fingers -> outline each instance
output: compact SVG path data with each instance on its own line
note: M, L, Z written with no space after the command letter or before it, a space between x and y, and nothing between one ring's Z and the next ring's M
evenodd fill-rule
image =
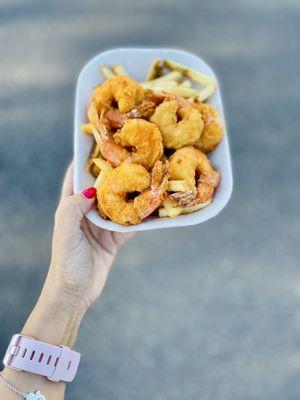
M92 232L93 236L98 244L99 244L106 250L110 252L115 252L117 248L126 242L130 237L134 236L135 232L127 233L115 232L107 230L100 228L92 223L93 222L88 221L88 225L91 232Z
M61 194L61 198L72 195L73 193L73 161L72 161L69 166L66 172L63 183L62 188Z
M76 229L80 229L81 222L85 215L92 207L94 203L96 194L96 188L91 187L80 193L68 196L69 195L63 196L59 204L56 214L56 220L64 231L75 231Z
M64 225L64 229L80 228L83 217L92 207L95 201L96 191L94 187L89 188L78 194L73 195L73 160L69 166L66 172L62 187L61 196L61 200L56 213L56 218L57 222L63 222L59 225ZM111 237L118 248L136 233L133 232L125 233L115 232L111 232ZM103 234L104 230L98 228L95 232Z

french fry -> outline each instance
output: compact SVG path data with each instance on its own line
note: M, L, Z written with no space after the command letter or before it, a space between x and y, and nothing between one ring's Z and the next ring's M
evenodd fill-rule
M90 173L96 178L97 178L100 172L100 169L94 164L91 165Z
M151 65L149 69L146 77L146 81L149 81L154 79L160 76L162 72L163 66L163 64L161 60L160 59L156 59Z
M186 87L190 88L192 85L191 81L187 79L185 80L182 82L181 82L179 86L182 87Z
M116 64L113 68L113 73L114 71L115 75L120 76L128 76L128 74L124 67L120 64Z
M173 218L178 216L179 214L180 216L180 210L177 208L168 209L166 208L161 208L158 210L158 214L160 218L168 217Z
M97 158L94 158L91 160L92 164L91 168L91 172L94 177L98 177L99 174L102 168L101 167L101 161L103 162L105 161L100 152L99 153L97 156Z
M151 89L155 92L160 92L164 91L173 94L188 98L194 97L198 97L200 94L198 90L192 88L177 86L174 87L170 86L153 86Z
M162 205L163 207L159 209L158 214L159 212L159 217L175 217L179 215L181 210L182 209L178 207L174 207L168 198L164 198L162 202Z
M103 173L104 172L100 171L95 181L93 186L97 189L100 187L103 181Z
M216 84L213 78L201 72L194 69L188 67L180 63L176 62L172 60L165 60L163 65L173 71L177 71L183 74L183 75L200 84L206 88L200 93L199 98L202 102L203 101L209 98L216 90Z
M207 85L204 90L201 91L198 97L200 101L204 101L211 97L215 92L216 90L216 86L215 82L211 82L211 84Z
M212 81L214 81L213 78L201 72L174 61L172 60L164 60L164 65L172 71L177 71L181 73L181 74L202 85L205 86L211 82Z
M97 143L95 142L94 142L87 160L85 170L88 172L92 171L91 170L91 168L94 162L93 163L93 159L98 157L100 153L100 149Z
M212 203L212 199L204 203L201 203L197 205L189 207L175 207L171 206L169 201L166 202L164 201L168 199L164 199L162 205L163 203L163 208L159 208L159 217L175 217L181 214L186 214L191 213L197 211L206 207Z
M99 147L100 150L102 143L102 141L100 135L98 131L95 127L96 126L92 125L92 131L95 141Z
M173 81L177 82L181 79L182 75L182 74L177 71L173 71L158 78L150 80L151 81L142 82L141 85L143 88L147 88L151 87L155 85L159 85L167 81Z
M102 75L105 79L109 79L110 77L115 76L115 73L109 68L103 65L100 66L100 71Z
M86 133L87 134L93 134L92 125L89 123L85 123L87 124L82 124L81 127L82 132Z
M180 72L176 71L172 71L168 73L150 81L151 82L159 82L169 80L167 81L173 80L178 81L182 78L182 74Z
M179 84L175 81L170 80L166 80L164 81L155 82L150 81L145 83L142 83L141 86L145 89L151 89L151 90L156 87L177 87L178 85Z
M100 170L107 169L110 164L107 160L106 162L105 160L101 155L100 153L97 158L93 158L92 161Z
M109 162L104 160L105 159L97 158L99 159L94 159L95 166L96 164L100 170L100 172L97 178L94 183L94 187L97 189L98 189L109 174L112 170L113 172L113 168Z
M187 182L184 180L170 180L168 183L167 191L172 192L182 192L187 191L191 189Z

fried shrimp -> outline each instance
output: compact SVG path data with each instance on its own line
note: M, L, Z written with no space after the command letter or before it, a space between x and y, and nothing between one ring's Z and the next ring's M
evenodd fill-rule
M129 111L135 107L139 102L141 102L144 96L144 91L142 87L136 82L131 78L127 76L115 76L117 77L112 77L96 88L93 94L93 101L95 101L99 113L103 109L108 109L115 108L116 102L120 112L125 113Z
M199 140L195 144L195 146L205 153L214 150L219 143L222 139L224 132L224 126L217 109L210 104L198 102L194 102L193 105L195 107L199 110L202 116L204 123L204 128L201 135Z
M147 217L156 209L160 206L167 188L168 180L168 168L166 164L164 166L161 161L157 161L154 166L151 176L147 170L141 165L133 163L125 163L116 168L111 172L98 189L97 193L98 209L113 221L122 225L129 225L141 223L143 219ZM132 199L129 198L137 195ZM140 194L136 195L137 191Z
M142 100L144 96L144 89L130 77L126 76L113 76L97 87L94 91L88 110L88 116L91 123L98 129L99 127L99 116L102 110L114 110L116 107L121 114L128 112L136 107Z
M170 158L170 180L182 180L186 181L190 189L186 191L174 193L169 196L171 200L178 201L178 204L186 206L192 206L197 204L206 202L212 198L215 189L218 185L220 181L220 174L212 168L210 161L204 153L192 146L186 146L176 151Z
M100 147L102 156L113 164L113 166L117 166L124 162L131 162L141 164L147 169L152 168L157 160L162 159L163 151L162 137L160 131L156 125L142 119L130 119L126 120L122 128L116 132L113 136L109 131L102 116L101 115L100 131L100 135L102 143Z
M122 129L117 132L114 136L115 142L123 147L132 147L131 157L133 162L141 164L147 169L152 168L157 160L161 159L163 152L163 146L161 133L156 125L142 119L132 119L126 121Z
M163 139L165 147L170 148L177 149L186 145L192 144L198 141L204 126L201 115L198 110L185 103L183 104L176 99L170 99L162 102L156 109L149 121L156 123L160 129Z

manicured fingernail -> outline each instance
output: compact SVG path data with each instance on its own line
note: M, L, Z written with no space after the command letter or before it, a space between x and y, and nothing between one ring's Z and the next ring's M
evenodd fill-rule
M81 192L82 195L89 199L91 199L95 197L97 192L96 188L94 187L90 187Z

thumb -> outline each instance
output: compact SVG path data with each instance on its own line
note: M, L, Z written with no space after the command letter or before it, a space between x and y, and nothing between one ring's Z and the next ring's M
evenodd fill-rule
M64 227L66 230L70 229L79 228L82 220L85 215L92 207L95 201L95 198L97 191L94 187L90 187L83 191L83 192L62 198L57 210L56 215L56 220L59 225Z

